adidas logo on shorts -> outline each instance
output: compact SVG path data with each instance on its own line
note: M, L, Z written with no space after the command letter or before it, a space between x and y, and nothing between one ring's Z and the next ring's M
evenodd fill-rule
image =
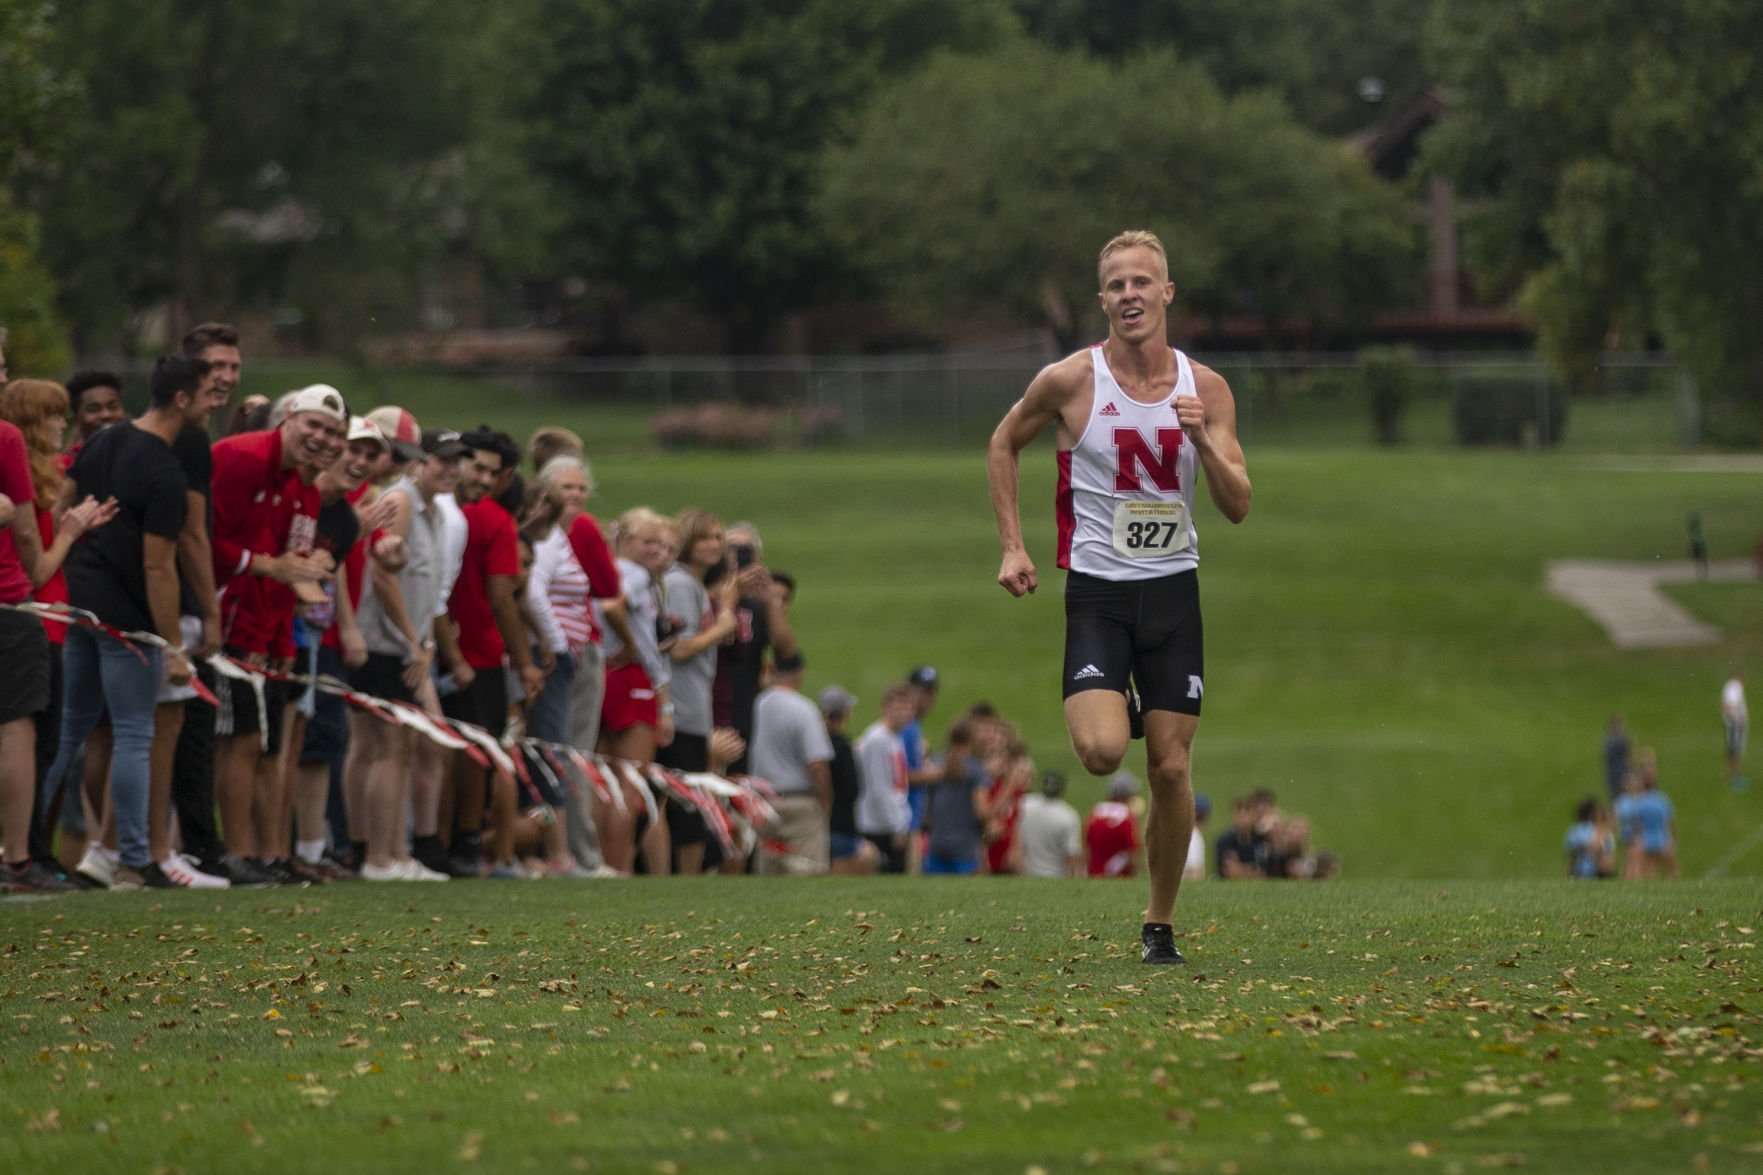
M1075 673L1072 680L1081 680L1091 678L1098 678L1104 676L1101 670L1093 664L1087 664L1084 668Z
M1099 411L1098 415L1105 417L1117 417L1121 414L1114 403L1111 402Z

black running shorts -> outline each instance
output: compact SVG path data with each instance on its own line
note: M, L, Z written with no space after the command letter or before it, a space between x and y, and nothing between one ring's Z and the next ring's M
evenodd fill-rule
M1114 581L1073 571L1068 574L1065 591L1067 622L1062 695L1068 698L1085 690L1102 689L1125 693L1130 681L1136 685L1144 712L1158 710L1200 716L1203 693L1203 634L1196 572L1191 570L1164 577L1137 581Z

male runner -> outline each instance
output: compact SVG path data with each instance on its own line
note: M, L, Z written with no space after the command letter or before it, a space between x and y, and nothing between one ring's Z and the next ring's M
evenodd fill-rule
M988 452L989 481L1003 553L998 582L1017 598L1037 588L1036 569L1023 544L1018 512L1018 455L1050 422L1057 425L1059 566L1068 570L1064 708L1075 751L1086 770L1099 777L1114 773L1124 757L1134 724L1127 701L1135 689L1142 708L1150 797L1146 834L1150 897L1140 942L1146 964L1183 964L1173 939L1172 916L1193 823L1190 758L1203 695L1203 646L1196 571L1198 556L1191 511L1196 467L1203 469L1213 503L1233 524L1244 520L1252 492L1236 431L1234 401L1225 380L1166 344L1166 309L1174 295L1163 244L1150 232L1130 231L1110 240L1099 255L1100 301L1110 323L1106 341L1043 369L997 427Z

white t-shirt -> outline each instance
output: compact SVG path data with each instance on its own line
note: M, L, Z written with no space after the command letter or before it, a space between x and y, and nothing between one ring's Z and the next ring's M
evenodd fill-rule
M1018 837L1022 852L1022 867L1025 875L1039 877L1069 877L1069 859L1082 853L1081 822L1078 812L1062 800L1031 792L1023 796L1019 810Z
M1200 880L1206 877L1206 867L1207 847L1202 833L1197 826L1191 830L1190 845L1183 873L1183 880Z
M1726 682L1722 694L1722 703L1723 713L1728 721L1743 724L1748 721L1748 713L1743 682L1736 677Z
M831 743L817 705L794 690L773 685L762 692L755 703L754 733L749 750L749 761L752 774L769 782L779 794L812 794L813 786L809 765L815 762L830 762L833 756Z

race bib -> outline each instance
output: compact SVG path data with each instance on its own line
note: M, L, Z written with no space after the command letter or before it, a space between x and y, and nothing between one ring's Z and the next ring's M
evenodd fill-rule
M1129 559L1156 559L1187 550L1191 546L1192 538L1184 503L1177 501L1123 501L1116 504L1113 531L1113 546L1117 553Z

